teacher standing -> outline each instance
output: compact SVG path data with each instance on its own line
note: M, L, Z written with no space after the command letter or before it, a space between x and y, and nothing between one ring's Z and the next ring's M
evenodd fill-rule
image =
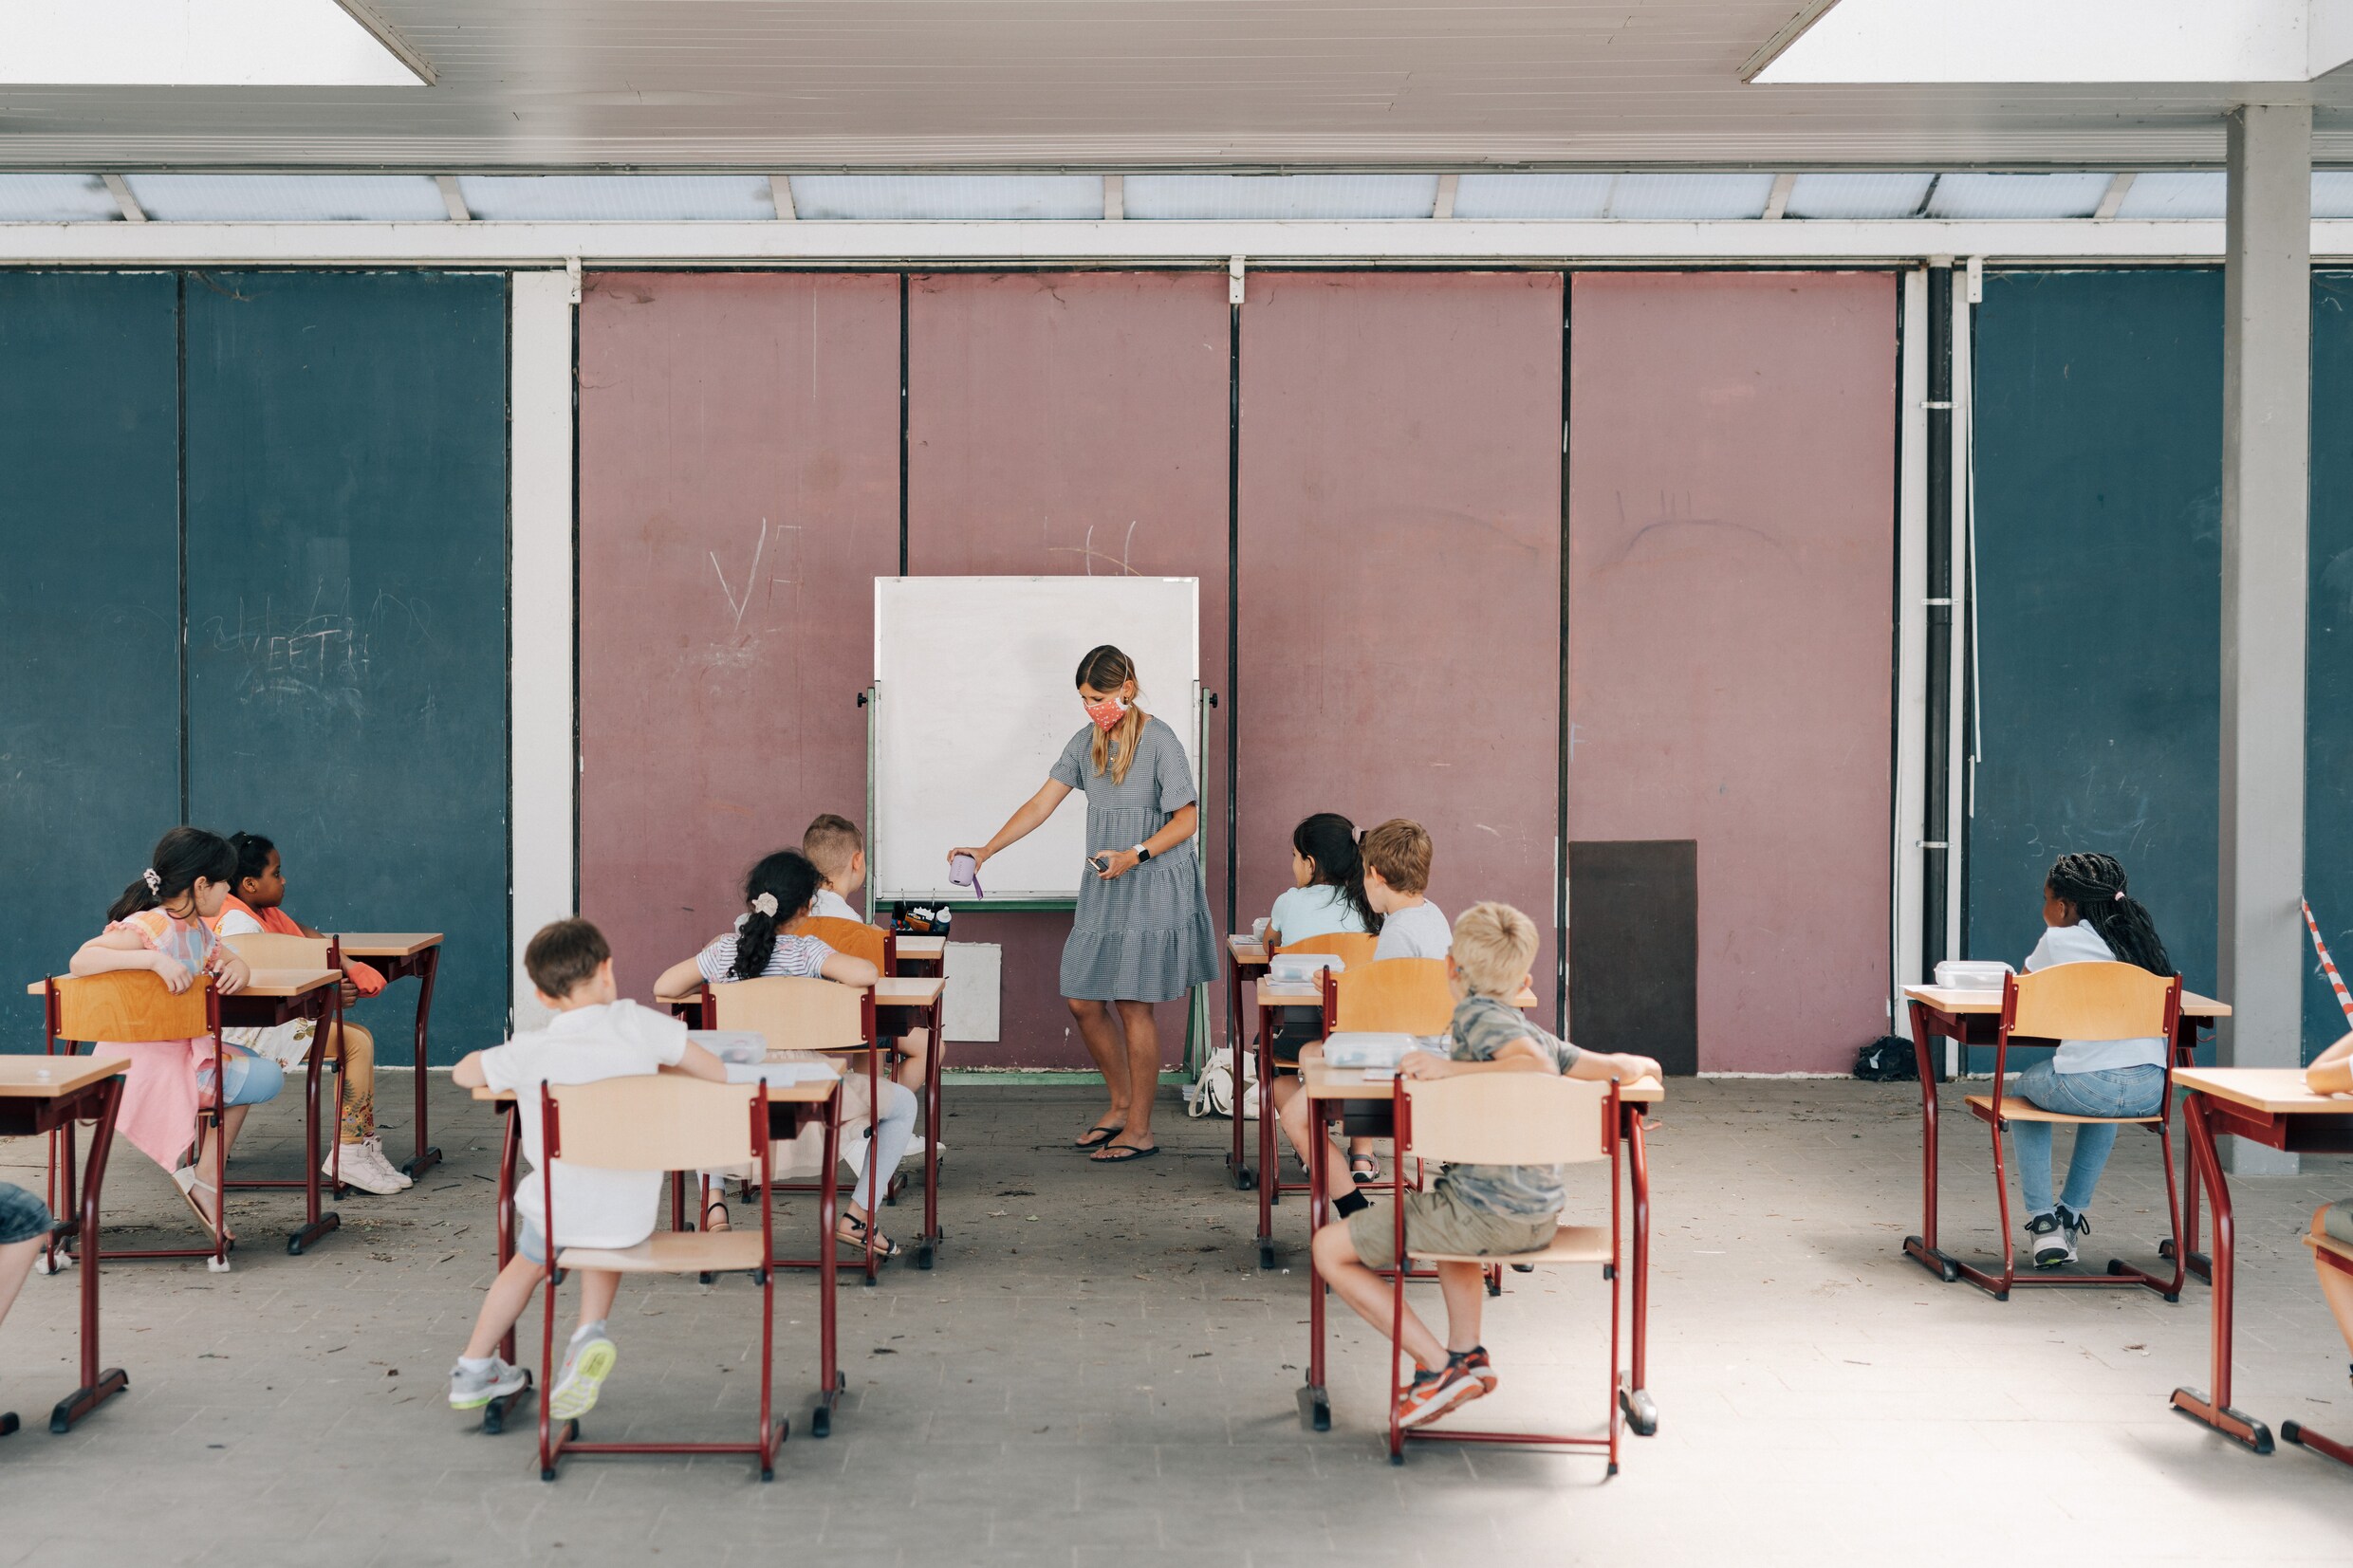
M1170 727L1137 706L1139 685L1133 662L1117 648L1103 644L1086 653L1077 668L1077 692L1089 722L1065 746L1041 789L984 845L958 847L949 856L971 855L977 864L1043 825L1072 789L1085 790L1087 864L1061 966L1061 989L1109 1093L1109 1109L1075 1143L1098 1163L1121 1163L1158 1153L1150 1120L1161 1060L1154 1007L1215 976L1214 937L1194 841L1199 824L1198 798L1179 740Z

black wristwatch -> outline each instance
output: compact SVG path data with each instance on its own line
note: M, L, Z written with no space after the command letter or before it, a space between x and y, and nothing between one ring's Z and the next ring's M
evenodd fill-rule
M1139 864L1147 862L1153 858L1153 853L1146 844L1140 843L1134 848L1133 853L1137 856Z

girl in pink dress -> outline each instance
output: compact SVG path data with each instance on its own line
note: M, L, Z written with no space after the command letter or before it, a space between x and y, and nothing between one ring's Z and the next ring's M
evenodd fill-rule
M224 838L184 825L166 833L154 850L150 865L108 911L109 925L74 954L69 972L81 976L128 969L152 969L174 994L185 991L200 974L209 974L222 995L236 992L249 980L249 967L204 924L220 913L236 872L237 854ZM250 1106L274 1098L284 1081L277 1064L241 1046L229 1045L223 1053L225 1114L217 1130L207 1130L199 1148L195 1136L197 1107L213 1098L213 1040L206 1037L166 1042L101 1042L102 1053L130 1060L116 1126L122 1136L170 1172L195 1216L211 1230L219 1212L218 1177Z

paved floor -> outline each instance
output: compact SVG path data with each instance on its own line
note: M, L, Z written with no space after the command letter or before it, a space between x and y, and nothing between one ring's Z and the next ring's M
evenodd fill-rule
M2353 1560L2353 1474L2294 1448L2258 1460L2166 1411L2170 1388L2204 1382L2208 1295L2020 1293L2005 1305L1898 1261L1917 1206L1917 1101L1903 1086L1737 1081L1678 1084L1653 1141L1658 1230L1652 1376L1662 1430L1629 1443L1617 1479L1588 1457L1432 1445L1393 1470L1378 1438L1380 1351L1352 1322L1335 1334L1335 1430L1304 1432L1292 1401L1304 1351L1305 1279L1255 1268L1251 1199L1223 1185L1224 1123L1170 1117L1161 1159L1095 1171L1063 1146L1089 1118L1088 1096L1058 1087L964 1089L952 1100L943 1261L840 1292L850 1399L828 1440L796 1427L771 1486L736 1460L579 1460L551 1486L538 1481L528 1431L486 1438L444 1406L443 1379L490 1273L492 1120L443 1086L436 1133L452 1160L403 1199L346 1199L344 1230L301 1260L254 1244L295 1208L273 1193L234 1211L250 1240L229 1276L176 1264L123 1264L106 1273L107 1359L129 1370L131 1392L63 1439L39 1418L72 1381L74 1278L35 1279L0 1336L0 1402L31 1419L0 1448L0 1562L179 1564L746 1563L830 1549L876 1564L1410 1564L1689 1561L1714 1551L1744 1563L1929 1562L2087 1548L2132 1560ZM2244 1261L2239 1405L2353 1438L2353 1393L2296 1233L2314 1204L2353 1185L2353 1170L2318 1164L2308 1177L2239 1184ZM627 1285L614 1326L623 1356L588 1434L703 1434L721 1422L747 1428L757 1294L743 1281ZM1505 1387L1475 1414L1601 1421L1605 1285L1579 1277L1515 1277L1487 1327ZM2161 1203L2153 1139L2125 1138L2095 1215L2101 1247L2147 1247ZM1948 1242L1992 1243L1984 1138L1965 1122L1948 1139ZM779 1385L797 1411L813 1376L813 1283L800 1277L779 1290ZM126 1151L110 1194L117 1222L167 1227L182 1212L162 1175ZM291 1165L290 1116L260 1112L251 1165ZM28 1182L29 1142L0 1146L0 1173ZM1286 1205L1277 1220L1296 1260L1304 1209Z

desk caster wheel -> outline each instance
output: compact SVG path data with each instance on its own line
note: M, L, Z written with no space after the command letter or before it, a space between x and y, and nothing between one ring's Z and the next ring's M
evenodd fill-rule
M1605 1472L1605 1477L1615 1477L1619 1472L1620 1467L1615 1461L1608 1463Z
M1303 1424L1310 1430L1323 1432L1330 1430L1330 1410L1327 1393L1321 1387L1304 1386L1298 1391L1297 1399L1299 1413Z
M0 1412L0 1436L12 1434L20 1429L21 1423L18 1415L13 1411Z
M1261 1270L1272 1270L1275 1266L1275 1251L1271 1240L1262 1240L1259 1244L1259 1266Z
M934 1244L924 1242L916 1248L914 1259L916 1265L919 1270L929 1271L935 1266L936 1249Z
M1233 1178L1234 1186L1238 1190L1249 1191L1254 1190L1257 1186L1255 1172L1248 1167L1244 1166L1236 1169Z
M1655 1435L1658 1425L1657 1406L1653 1397L1644 1390L1621 1391L1620 1401L1629 1427L1637 1435L1647 1436Z
M1404 1463L1404 1457L1402 1451L1392 1452L1389 1456L1389 1461L1393 1467L1402 1467Z
M1498 1298L1502 1293L1503 1283L1499 1274L1491 1274L1486 1277L1485 1284L1487 1295L1491 1298Z
M822 1439L830 1436L831 1426L829 1407L821 1404L812 1412L810 1419L810 1432L813 1437Z

